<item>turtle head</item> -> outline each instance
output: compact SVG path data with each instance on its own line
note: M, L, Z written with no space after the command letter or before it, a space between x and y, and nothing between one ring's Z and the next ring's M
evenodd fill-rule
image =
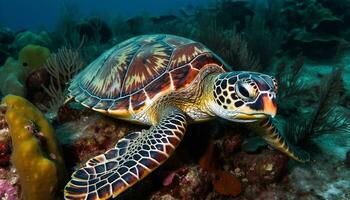
M276 100L277 86L277 80L271 76L259 73L241 71L243 72L230 72L217 75L214 79L214 83L211 90L209 107L211 111L216 115L231 121L248 122L255 121L262 118L271 117L275 117L277 110Z

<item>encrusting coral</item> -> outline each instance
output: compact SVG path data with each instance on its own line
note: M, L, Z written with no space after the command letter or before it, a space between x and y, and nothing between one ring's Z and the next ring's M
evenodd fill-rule
M60 185L65 173L64 170L64 164L57 145L53 129L44 117L42 113L28 101L21 97L12 95L9 95L3 98L2 103L6 108L6 120L9 126L10 133L13 147L12 160L20 177L20 182L24 199L29 200L54 199L57 189Z

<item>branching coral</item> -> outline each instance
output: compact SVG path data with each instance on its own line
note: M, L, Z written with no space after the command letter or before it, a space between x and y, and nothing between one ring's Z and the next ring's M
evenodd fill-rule
M51 97L51 101L49 102L49 106L47 110L57 113L58 108L63 104L64 100L64 90L65 86L71 79L84 65L84 63L81 58L78 51L64 47L59 49L57 53L52 54L48 59L45 65L46 70L48 71L51 76L50 83L49 87L43 86L46 93Z

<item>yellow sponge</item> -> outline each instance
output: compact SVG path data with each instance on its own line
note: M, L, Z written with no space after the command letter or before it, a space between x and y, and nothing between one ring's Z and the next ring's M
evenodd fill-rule
M43 67L46 61L50 54L50 50L48 48L37 45L27 45L20 50L19 54L19 58L18 58L21 65L29 70L29 72L31 72L37 69L39 69Z
M53 129L39 110L24 98L12 95L9 95L3 98L2 103L7 107L6 114L6 120L9 126L13 146L12 161L15 166L20 177L20 181L24 199L27 200L40 200L55 199L56 191L63 183L61 182L65 177L64 163L59 151Z

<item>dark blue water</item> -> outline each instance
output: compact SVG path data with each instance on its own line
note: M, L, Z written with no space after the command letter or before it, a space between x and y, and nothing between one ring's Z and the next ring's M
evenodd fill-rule
M16 0L0 0L0 25L8 27L15 30L46 28L50 30L56 25L57 20L62 12L66 9L73 8L76 14L82 17L92 15L98 15L107 20L117 15L121 15L127 17L138 15L145 13L153 16L174 12L182 7L193 6L201 6L206 5L211 1L205 0L188 1L186 0L174 0L170 1L158 0L146 0L148 1L132 0L125 1L107 0L100 1L92 0L86 0L82 1L76 0L65 1L57 0L36 0L32 1Z

